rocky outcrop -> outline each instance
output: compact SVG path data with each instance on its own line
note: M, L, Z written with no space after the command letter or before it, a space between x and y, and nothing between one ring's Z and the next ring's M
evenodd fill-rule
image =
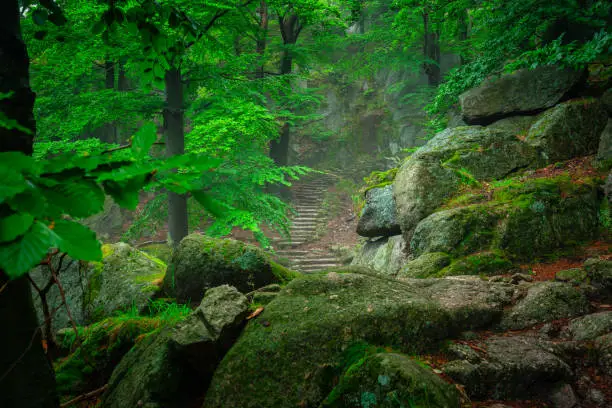
M501 187L484 194L480 192L457 197L449 203L448 207L432 214L420 222L416 227L410 243L410 251L417 256L434 252L443 252L459 257L482 251L497 253L510 258L529 259L537 255L545 254L572 243L594 238L598 235L599 211L599 203L597 181L587 179L581 184L575 183L566 176L547 179L517 180L506 180Z
M612 312L601 312L588 315L571 321L568 327L569 333L572 339L580 341L593 340L598 337L605 334L612 333Z
M612 159L612 119L608 119L607 124L600 136L599 146L597 153L597 159L601 161L606 161Z
M604 93L601 98L601 100L605 107L610 117L611 115L612 117L612 88L611 88L604 92Z
M396 350L404 352L417 352L435 348L441 340L466 329L487 326L500 317L504 306L510 302L513 291L512 285L493 284L479 280L416 280L398 281L381 277L352 273L329 273L294 280L270 303L258 318L250 322L238 341L226 356L216 372L206 397L205 407L271 407L318 406L332 393L333 385L331 379L342 365L344 349L357 342L365 342L378 346L393 345Z
M222 286L208 290L199 307L189 316L174 327L153 333L136 345L124 358L114 371L109 381L109 386L102 399L102 408L116 408L144 406L153 408L184 407L205 388L216 366L240 332L248 309L248 300L234 288L227 286Z
M610 260L595 258L591 258L585 262L583 267L586 272L588 282L592 288L591 294L596 300L603 301L608 301L612 300L612 261Z
M367 191L365 197L365 205L360 215L357 227L357 233L362 236L368 237L391 236L401 234L400 226L397 221L395 202L393 196L393 185L388 185L381 188L372 188Z
M384 237L377 240L372 240L365 242L357 252L350 265L367 267L383 275L391 276L395 276L402 267L405 261L405 241L401 235L389 237Z
M334 389L320 407L348 408L358 406L427 406L442 408L455 408L460 406L460 398L457 389L440 378L429 369L407 356L394 353L379 353L366 357L348 368L342 376L338 385Z
M54 256L53 264L56 269L66 297L67 305L77 325L87 325L108 317L119 311L126 311L132 308L142 311L159 291L167 268L163 262L124 243L103 245L103 259L99 262L84 263L73 260L69 257ZM46 298L50 311L57 310L53 316L52 325L55 332L72 325L57 286L51 286L47 293ZM39 289L43 289L49 282L50 272L47 266L39 266L30 273ZM43 306L37 291L33 289L32 292L40 323L44 321Z
M505 74L498 78L490 78L481 85L466 92L460 96L460 104L464 120L470 124L486 124L502 117L536 112L552 107L562 100L583 78L583 73L551 66L542 66L533 70L523 69L509 74Z
M514 337L493 337L486 341L479 349L485 350L486 354L471 350L466 359L452 361L444 366L443 371L456 381L465 386L467 392L470 397L480 399L511 399L537 396L541 398L553 393L558 383L572 380L573 373L569 365L544 347L540 346L535 339L521 336Z
M93 322L112 315L118 311L125 311L135 307L138 311L144 310L152 297L158 293L166 272L166 265L161 261L133 248L125 243L119 243L103 246L104 257L101 263L94 263L90 278L86 301L86 309L89 322Z
M406 263L402 268L398 275L398 278L427 278L435 276L440 271L450 264L452 259L447 253L432 252L423 255Z
M260 248L230 239L217 239L198 234L191 234L183 239L178 248L174 251L163 286L166 292L176 297L177 301L184 303L198 303L207 289L221 285L228 284L245 293L272 283L284 282L289 280L296 275L272 261Z
M581 290L568 284L555 282L539 282L531 285L527 290L525 297L518 302L517 305L510 310L506 311L500 325L504 329L522 329L538 323L547 322L559 319L583 315L588 313L590 309L590 305L588 300Z
M547 163L567 160L576 157L590 155L597 152L601 135L607 123L607 115L601 103L594 99L583 99L569 101L558 105L542 114L529 130L526 141L532 146L537 149L543 161Z
M509 132L479 127L460 127L452 129L448 129L438 134L423 147L416 152L400 169L393 184L399 225L407 239L418 223L451 197L461 185L472 184L478 180L497 179L502 178L516 170L530 166L536 159L536 154L534 149Z

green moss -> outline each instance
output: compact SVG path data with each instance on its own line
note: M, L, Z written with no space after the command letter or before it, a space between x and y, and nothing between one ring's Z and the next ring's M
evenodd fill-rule
M151 259L157 262L161 261L165 264L169 264L172 254L172 247L167 244L149 244L138 248L139 250L151 256Z
M441 270L436 276L437 277L464 275L483 275L487 276L503 274L514 268L513 264L501 251L495 251L483 253L475 254L455 260L447 267Z
M380 188L384 187L393 183L398 172L399 168L393 168L386 171L374 171L368 176L364 178L365 186L359 191L363 194L372 189L376 188Z
M271 269L272 267L272 272L277 279L280 283L285 284L298 277L302 276L302 274L296 271L291 270L280 264L274 261L270 261Z

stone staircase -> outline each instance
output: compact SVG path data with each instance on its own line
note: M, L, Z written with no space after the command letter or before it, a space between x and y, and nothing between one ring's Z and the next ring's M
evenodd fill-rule
M322 220L322 205L325 193L334 180L330 176L324 175L318 175L311 179L301 182L292 188L292 203L297 213L291 217L292 224L289 239L277 237L272 240L273 245L276 249L276 255L289 260L293 269L307 273L340 266L340 260L326 249L312 248L316 241L317 224Z

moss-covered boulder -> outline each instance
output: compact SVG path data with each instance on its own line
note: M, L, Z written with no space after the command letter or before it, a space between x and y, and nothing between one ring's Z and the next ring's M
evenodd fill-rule
M137 247L139 250L148 254L162 261L167 264L170 262L172 253L172 246L167 243L153 243Z
M608 161L612 160L612 119L608 119L607 125L602 132L600 136L599 146L597 153L597 160L609 162Z
M429 367L404 355L393 353L378 353L364 358L351 365L342 376L338 384L323 403L322 407L352 408L357 407L384 407L413 406L427 408L458 408L460 404L459 394L456 388L449 384L433 373Z
M486 124L502 117L525 113L537 112L555 105L571 90L578 85L583 77L583 73L567 69L563 69L553 66L543 66L532 70L524 69L486 80L483 84L466 92L459 97L464 120L471 124Z
M430 253L427 253L417 258L406 263L402 268L398 274L397 278L427 278L432 277L451 263L451 258L447 253L434 252Z
M479 190L456 197L439 210L423 220L417 225L410 243L410 250L417 255L433 252L445 252L457 257L483 252L502 253L510 259L527 260L553 253L558 249L596 238L598 234L599 213L598 180L589 178L576 182L566 175L548 179L508 179L494 183L490 191Z
M497 251L483 252L456 259L448 266L444 268L434 276L439 277L467 275L481 275L490 276L506 274L516 269L514 263L507 258L504 253Z
M569 365L544 347L540 346L535 339L521 336L514 337L493 337L479 345L479 349L485 350L487 354L481 353L478 359L452 361L443 367L443 372L464 386L470 397L480 399L509 399L542 396L552 391L558 382L571 380L573 374Z
M612 300L612 260L593 258L586 261L583 266L586 272L588 281L595 290L593 293L598 300L607 301Z
M357 342L363 341L378 346L390 346L402 352L417 352L435 348L444 339L467 329L487 326L500 317L504 306L511 301L513 290L511 285L493 284L477 280L441 279L400 281L377 276L334 272L295 279L283 289L258 318L251 321L238 341L228 353L215 373L206 397L205 407L273 407L318 406L327 398L334 386L333 378L344 368L343 353Z
M360 215L357 227L357 233L362 236L368 237L391 236L401 234L400 226L397 221L395 202L393 196L393 185L388 185L380 188L371 188L365 194L365 205Z
M503 329L522 329L540 323L547 322L559 319L583 315L588 313L590 309L590 304L588 300L581 290L568 284L557 282L541 282L530 285L525 296L511 309L506 311L500 325Z
M260 248L231 239L217 239L198 234L191 234L183 239L178 247L173 253L163 285L165 291L176 298L180 302L199 303L207 289L226 284L236 287L240 292L245 293L269 284L287 282L298 274L290 271L273 261Z
M420 222L416 228L410 244L411 253L417 256L427 253L438 252L450 253L458 255L466 254L490 247L493 239L493 231L498 221L498 214L485 206L469 206L434 213Z
M593 340L597 337L612 332L612 311L604 312L591 314L571 321L568 327L569 333L574 340L584 341L585 340Z
M105 319L90 326L79 328L80 345L76 343L76 337L71 329L64 329L60 347L68 349L78 346L74 352L56 362L55 368L58 393L63 397L75 396L92 389L96 389L106 384L112 373L114 368L136 343L145 336L165 326L174 324L183 318L184 314L177 313L173 315L149 316L124 315Z
M487 126L487 128L509 132L513 134L518 137L526 137L529 130L533 123L537 120L537 116L511 116L513 117L508 117L495 122Z
M53 263L63 288L69 309L77 325L84 326L111 316L116 312L126 311L133 308L142 311L158 292L167 268L163 262L124 243L103 245L103 258L101 262L79 262L68 257L54 256ZM46 295L49 311L55 311L52 320L53 332L72 326L57 286L51 285ZM50 272L47 266L41 266L34 269L30 274L39 289L44 289L49 282ZM31 289L40 324L45 320L42 303L36 289Z
M599 368L600 367L608 376L612 376L612 333L610 333L599 337L595 340L594 344L597 355Z
M94 269L91 264L77 261L67 256L62 257L57 255L52 258L53 266L58 273L59 279L63 287L67 305L76 324L80 326L87 324L86 300L88 296L89 279ZM70 319L57 285L48 286L46 294L46 299L49 311L55 311L51 321L54 334L64 328L71 327ZM51 283L52 276L48 266L42 264L31 271L30 276L38 289L43 290ZM42 327L46 319L39 294L32 285L31 289L33 302L37 313L38 320Z
M383 275L391 276L395 276L402 267L405 262L405 241L401 235L385 237L375 240L367 241L357 250L353 259L351 265L367 267Z
M586 278L586 273L583 269L579 268L574 268L565 270L558 271L555 275L555 280L562 282L565 282L575 284L579 284L583 282Z
M394 191L398 220L404 235L408 238L418 223L455 194L460 186L473 184L480 180L496 179L504 177L516 170L530 166L536 160L536 154L534 149L509 132L479 127L459 127L446 130L438 134L412 156L400 169L394 181Z
M611 88L604 92L604 93L601 98L601 100L605 107L608 112L609 116L611 116L612 118L612 88Z
M128 310L135 307L138 311L143 311L152 299L159 291L166 272L166 264L155 258L124 243L103 246L103 260L99 263L94 263L89 280L89 285L86 296L85 304L88 321L93 322L112 315L116 312Z
M205 389L216 366L239 334L248 310L248 300L234 288L225 285L208 290L200 305L192 314L172 327L163 329L152 334L137 344L121 361L114 371L109 381L109 386L102 399L102 407L109 408L138 407L165 408L184 407L192 403Z
M608 116L600 101L593 99L585 99L583 100L573 100L558 105L542 114L529 130L526 141L532 146L537 149L543 161L548 163L566 160L576 157L590 155L597 152L601 135L608 121Z

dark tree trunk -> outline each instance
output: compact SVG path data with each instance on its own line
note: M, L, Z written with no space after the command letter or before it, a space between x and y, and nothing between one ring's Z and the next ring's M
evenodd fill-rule
M118 90L121 91L127 91L129 86L128 85L128 84L125 67L125 63L123 62L122 61L119 65L118 84Z
M266 50L267 44L267 36L269 21L268 7L265 0L261 0L258 11L259 17L259 31L257 36L256 45L256 51L260 59L256 74L256 78L260 79L264 78L265 71L264 66L264 55Z
M118 143L117 132L117 128L115 123L106 123L101 130L100 139L102 142L109 143ZM105 61L105 89L115 90L115 63L112 61Z
M59 401L56 394L54 373L44 353L41 340L41 334L32 301L29 281L25 277L9 282L4 272L0 270L0 326L2 334L0 338L0 406L4 408L36 408L59 407ZM20 33L20 18L18 0L4 0L0 7L0 93L13 93L11 98L0 101L0 112L30 130L30 133L14 129L10 130L0 127L0 151L20 151L31 156L33 149L33 138L35 131L33 108L35 96L29 86L29 58ZM0 208L0 213L7 209Z
M170 157L184 153L184 108L182 76L179 69L173 68L166 72L165 76L166 98L166 105L164 112L166 135L166 156ZM168 192L168 230L170 241L174 246L178 245L183 238L188 234L187 196Z
M425 72L428 78L428 84L431 86L435 86L439 85L441 81L440 58L440 48L439 37L440 37L438 29L432 24L430 16L427 12L423 13L424 33L424 56L425 60L424 67Z
M302 28L297 15L292 14L284 17L279 17L279 23L283 40L285 47L282 54L280 64L280 71L281 75L291 74L293 65L293 57L292 52L289 46L295 45ZM278 166L285 166L288 162L288 155L290 135L290 127L289 123L285 123L282 128L278 139L271 141L270 148L270 156Z

